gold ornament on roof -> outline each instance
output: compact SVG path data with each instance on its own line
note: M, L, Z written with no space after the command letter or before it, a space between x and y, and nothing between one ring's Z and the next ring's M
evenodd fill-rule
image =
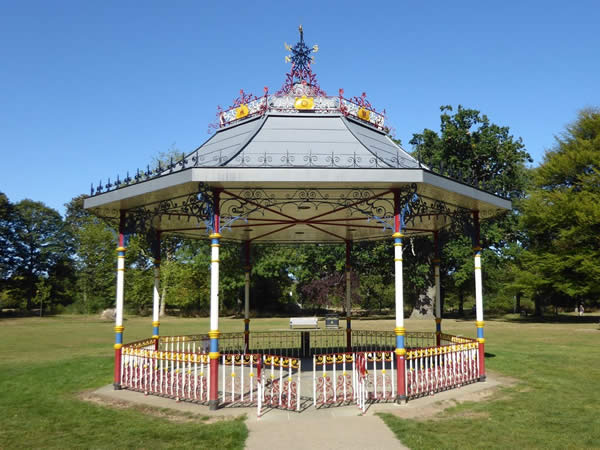
M249 110L247 105L245 104L241 104L236 110L236 119L240 119L245 117L249 114Z
M359 118L365 121L369 121L370 119L370 111L364 108L360 108L358 111L358 114L357 114Z
M295 109L302 110L310 110L314 108L314 99L311 97L301 96L303 97L296 97L294 105Z

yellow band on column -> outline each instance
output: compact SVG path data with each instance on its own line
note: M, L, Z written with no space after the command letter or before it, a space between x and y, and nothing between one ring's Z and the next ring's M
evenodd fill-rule
M406 330L405 327L398 327L394 328L394 331L397 336L400 335L405 335Z
M114 349L117 350L122 348L123 344L114 344Z
M209 338L214 339L218 339L219 335L220 335L220 331L218 330L212 330L208 332L208 334Z
M401 232L397 232L392 235L393 238L403 238L404 236Z
M124 330L124 326L115 326L114 329L114 331L118 333L122 333Z
M485 344L485 338L477 338L477 340L478 342L483 344L484 342Z
M116 251L120 252L123 251L123 252L127 250L126 249L125 247L117 247Z
M209 355L209 359L216 360L214 359L219 359L220 355L220 353L218 352L210 352Z
M158 327L160 324L160 322L158 321L153 321L152 324L153 327Z
M436 318L435 321L436 324L440 324L442 321L442 319L440 318Z
M483 328L484 326L484 321L476 321L476 327L479 328Z
M217 233L214 233L208 236L210 237L208 238L213 239L217 239L221 238L221 234Z
M250 319L244 319L244 323L249 323L250 321Z
M396 355L400 356L404 356L406 353L406 349L402 348L396 348L395 351Z

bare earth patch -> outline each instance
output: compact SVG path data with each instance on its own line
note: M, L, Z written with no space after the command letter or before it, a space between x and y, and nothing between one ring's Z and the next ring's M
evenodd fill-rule
M412 400L404 405L399 406L393 410L388 409L375 411L390 413L401 418L425 421L426 420L443 420L450 417L455 418L459 417L468 418L485 418L488 414L482 413L468 412L468 411L449 414L445 411L461 403L470 402L479 402L490 399L492 397L499 398L505 394L500 393L501 388L513 386L517 384L520 380L513 378L504 376L494 373L488 373L487 380L482 383L475 383L455 389L437 393L433 395Z
M132 403L132 402L109 398L95 394L93 390L81 392L77 397L81 400L105 407L116 409L130 409L154 417L169 421L175 423L196 423L209 424L225 420L229 420L232 418L221 416L208 416L201 413L186 412L178 411L174 409L153 407L141 404Z

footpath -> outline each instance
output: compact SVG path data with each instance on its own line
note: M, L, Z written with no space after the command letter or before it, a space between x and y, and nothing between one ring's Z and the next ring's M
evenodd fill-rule
M485 399L501 384L510 384L511 380L503 380L488 373L488 377L486 383L475 383L434 395L413 400L403 405L389 404L372 404L363 416L356 406L337 407L316 409L311 406L306 408L301 412L290 412L276 409L264 410L260 418L257 415L257 408L223 408L216 411L209 411L208 407L186 402L176 402L172 399L164 398L126 390L115 391L111 384L94 391L88 399L92 401L99 399L110 402L123 402L157 408L166 408L178 411L214 417L235 417L245 414L249 435L246 444L246 449L251 450L274 448L289 450L324 449L366 449L381 450L406 448L376 414L378 412L390 413L402 418L428 418L462 401L476 401Z

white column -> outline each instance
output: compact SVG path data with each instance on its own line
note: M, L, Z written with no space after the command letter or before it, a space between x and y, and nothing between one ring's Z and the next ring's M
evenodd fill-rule
M483 322L483 307L482 284L481 259L481 247L474 247L474 265L475 287L476 313L476 320L479 322Z
M220 248L219 239L222 236L218 233L210 234L211 244L211 271L210 312L210 330L218 330L219 306L219 246Z
M154 262L154 276L153 299L153 338L158 338L158 328L160 324L159 320L160 306L160 260L156 259Z
M441 319L441 295L440 272L440 261L435 259L434 264L435 290L435 316L437 319Z
M403 246L402 242L403 234L397 231L393 236L395 238L394 249L395 275L395 298L396 320L396 328L404 328L403 298L403 262L402 258L403 254Z
M118 255L117 258L117 276L116 299L116 314L115 327L123 327L123 316L124 294L124 282L125 260L125 247L121 245L121 246L117 248Z

